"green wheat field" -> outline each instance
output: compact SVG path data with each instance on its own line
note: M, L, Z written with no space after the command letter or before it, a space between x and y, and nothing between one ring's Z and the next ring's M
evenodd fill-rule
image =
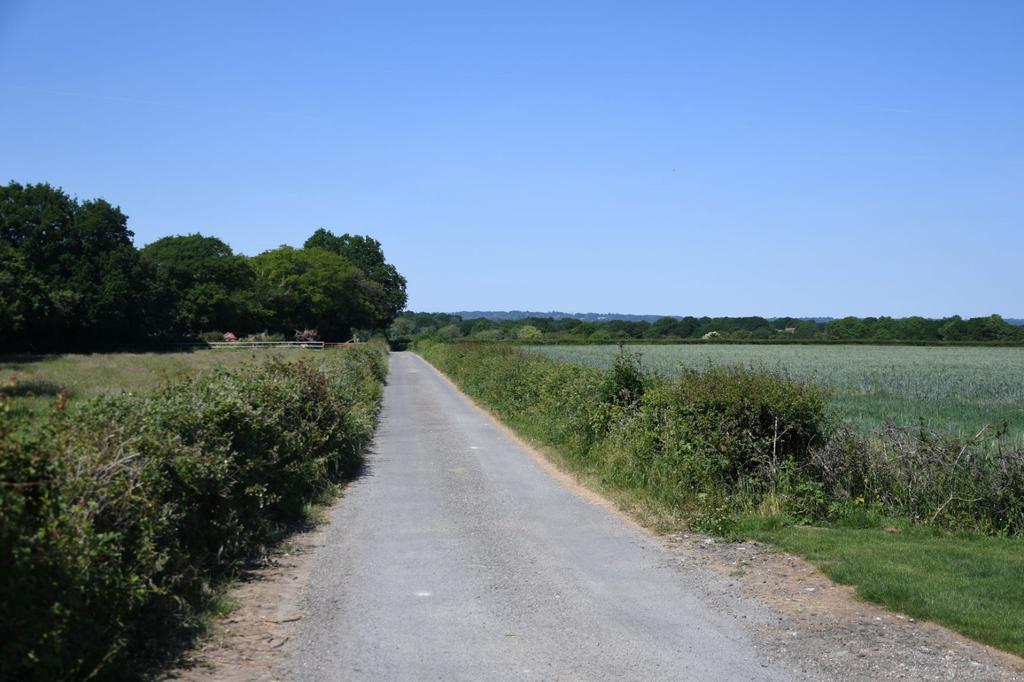
M740 365L784 374L796 380L821 383L834 389L834 405L841 417L857 430L866 431L879 427L889 420L901 425L923 425L965 436L971 436L987 425L994 430L1006 424L1010 444L1024 444L1024 348L996 347L950 347L799 345L629 345L626 352L639 354L645 369L670 377L687 368L698 369L712 365ZM536 346L523 349L563 361L599 367L608 366L620 349L616 346Z

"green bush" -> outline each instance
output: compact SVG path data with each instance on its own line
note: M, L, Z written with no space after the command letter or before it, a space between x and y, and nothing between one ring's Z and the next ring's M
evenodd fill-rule
M924 429L903 428L890 424L865 437L845 428L838 430L826 445L813 453L814 477L822 481L836 505L837 514L848 515L850 506L882 511L907 518L914 522L931 524L954 530L975 530L989 533L1019 535L1024 533L1024 450L1004 447L1000 431L981 430L973 439L965 439Z
M734 485L749 478L775 482L785 464L804 465L813 446L822 444L827 436L829 395L822 388L790 381L773 374L753 371L749 369L711 367L704 371L686 371L678 379L660 384L644 396L640 415L630 432L636 428L657 433L660 455L683 463L689 453L697 453L708 473L698 481L702 484Z
M839 425L830 409L830 394L818 385L799 383L777 373L734 367L687 370L674 380L644 374L636 356L622 352L608 370L562 363L500 344L420 342L417 350L470 394L529 437L555 447L570 464L595 475L612 488L629 490L658 504L686 513L696 528L726 535L739 516L750 513L781 517L800 522L898 517L943 528L1001 534L1024 533L1024 450L1006 447L999 431L967 440L946 434L890 426L863 437Z
M309 504L326 499L333 486L357 472L363 448L372 432L387 361L378 345L325 353L322 363L269 361L179 381L152 395L97 399L68 415L58 404L50 415L30 421L0 407L0 595L0 679L75 679L124 676L164 648L168 639L190 631L215 593L210 587L304 516Z
M601 398L605 403L623 406L634 405L640 401L650 381L643 371L640 359L636 354L626 352L621 346L620 351L613 361L610 370L601 386Z
M752 493L761 494L791 480L793 470L809 462L811 447L824 443L828 428L828 394L818 387L799 384L779 376L738 368L685 373L674 381L643 374L637 357L624 353L608 371L560 363L498 344L424 344L418 347L425 356L467 391L528 435L555 446L616 487L625 487L678 505L704 508L709 494L730 500L733 507Z

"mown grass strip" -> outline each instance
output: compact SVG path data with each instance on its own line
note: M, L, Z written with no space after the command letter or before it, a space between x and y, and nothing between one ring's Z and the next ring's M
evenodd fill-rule
M855 529L830 527L773 526L762 519L751 519L738 530L741 536L765 542L810 561L836 582L855 586L859 597L919 619L938 622L977 640L1017 654L1024 654L1024 544L1020 539L949 534L921 527Z

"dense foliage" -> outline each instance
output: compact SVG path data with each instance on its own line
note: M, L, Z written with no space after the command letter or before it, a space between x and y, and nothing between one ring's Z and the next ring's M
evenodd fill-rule
M270 312L262 306L256 288L256 274L248 258L233 253L227 244L216 238L195 234L184 236L164 237L141 249L142 257L156 270L158 291L162 300L167 303L166 317L162 322L167 333L178 336L186 336L216 329L246 333L262 329Z
M368 237L318 230L302 249L283 246L251 258L235 253L222 240L197 234L165 237L137 251L124 213L102 199L81 202L46 184L24 185L12 182L0 190L0 350L90 350L137 345L143 341L194 338L213 332L243 335L266 331L290 338L297 330L316 329L326 340L348 340L354 330L386 329L406 303L406 281L385 258L379 242Z
M161 311L153 285L156 274L133 247L125 214L102 199L79 202L46 185L23 186L13 183L0 189L0 316L0 344L10 346L57 346L94 347L110 337L131 340L142 338L151 319Z
M787 317L769 319L761 317L664 317L651 322L640 320L585 321L568 317L529 317L512 319L464 318L454 314L404 312L395 319L389 330L391 339L414 339L428 336L443 339L470 338L484 341L507 340L550 343L604 343L622 341L679 341L788 342L807 343L816 342L935 343L1024 343L1024 326L1013 325L996 315L965 320L956 316L942 319L874 317L862 318L849 317L830 321L817 321Z
M665 378L643 373L627 352L608 369L579 366L524 353L506 344L422 342L416 348L469 393L525 434L555 447L571 465L594 474L611 487L629 490L673 511L684 512L698 529L727 533L744 514L764 514L800 521L819 521L840 518L881 519L889 515L946 528L1018 535L1024 533L1024 450L1005 447L997 431L966 439L919 429L888 427L869 434L853 434L840 426L829 408L828 390L815 384L803 384L776 373L740 367L708 367Z
M927 430L900 428L890 425L874 433L865 435L841 429L823 446L813 452L811 467L815 480L820 481L831 499L855 503L868 510L876 510L948 528L967 528L995 533L1024 534L1024 449L1005 448L998 431L980 430L975 436L965 439Z
M631 344L628 350L642 357L645 369L673 377L685 369L740 365L785 374L797 380L823 384L833 390L833 405L844 421L860 432L871 432L891 421L899 425L916 427L923 423L929 428L947 431L968 438L986 425L1009 427L1008 440L1024 446L1024 347L881 345L691 343L687 344ZM598 367L609 367L621 354L616 346L607 344L521 346L528 351L554 359Z
M380 242L368 236L353 235L345 234L338 236L322 228L316 231L304 244L304 249L321 249L335 253L354 265L366 275L368 285L364 293L367 300L367 308L371 313L370 323L377 324L381 321L393 321L404 308L407 302L406 287L406 280L393 265L386 262Z
M168 638L188 631L213 594L211 586L290 524L302 519L308 504L324 498L334 485L358 469L362 450L373 430L387 359L377 344L326 352L321 361L251 363L234 370L208 373L172 384L152 395L95 399L69 413L59 397L49 416L26 419L0 402L0 604L0 678L48 680L119 676L150 654L166 648Z

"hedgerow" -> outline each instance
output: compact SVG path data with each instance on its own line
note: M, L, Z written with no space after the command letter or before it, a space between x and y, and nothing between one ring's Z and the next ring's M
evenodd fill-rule
M470 394L529 437L555 447L570 465L587 471L612 488L625 489L686 516L697 529L728 535L745 514L769 515L801 522L895 517L947 529L1018 535L1024 532L1024 450L1005 447L998 431L967 440L948 434L891 426L863 436L845 428L830 407L830 394L820 385L795 381L778 373L739 367L713 367L685 371L672 379L642 372L636 359L626 352L607 370L563 363L500 344L421 342L416 349Z
M215 585L305 515L310 504L325 500L334 487L358 471L364 446L371 437L386 371L386 357L379 345L326 353L321 361L268 361L175 382L153 395L96 399L69 414L59 400L50 414L31 419L0 408L0 679L72 679L129 677L167 647L167 641L192 631L215 595Z
M1024 449L1007 447L999 430L983 429L968 439L925 429L900 428L890 424L870 434L860 434L845 428L838 429L824 447L814 449L811 465L813 476L822 483L831 500L906 518L913 522L933 525L954 530L970 530L997 535L1024 535Z

